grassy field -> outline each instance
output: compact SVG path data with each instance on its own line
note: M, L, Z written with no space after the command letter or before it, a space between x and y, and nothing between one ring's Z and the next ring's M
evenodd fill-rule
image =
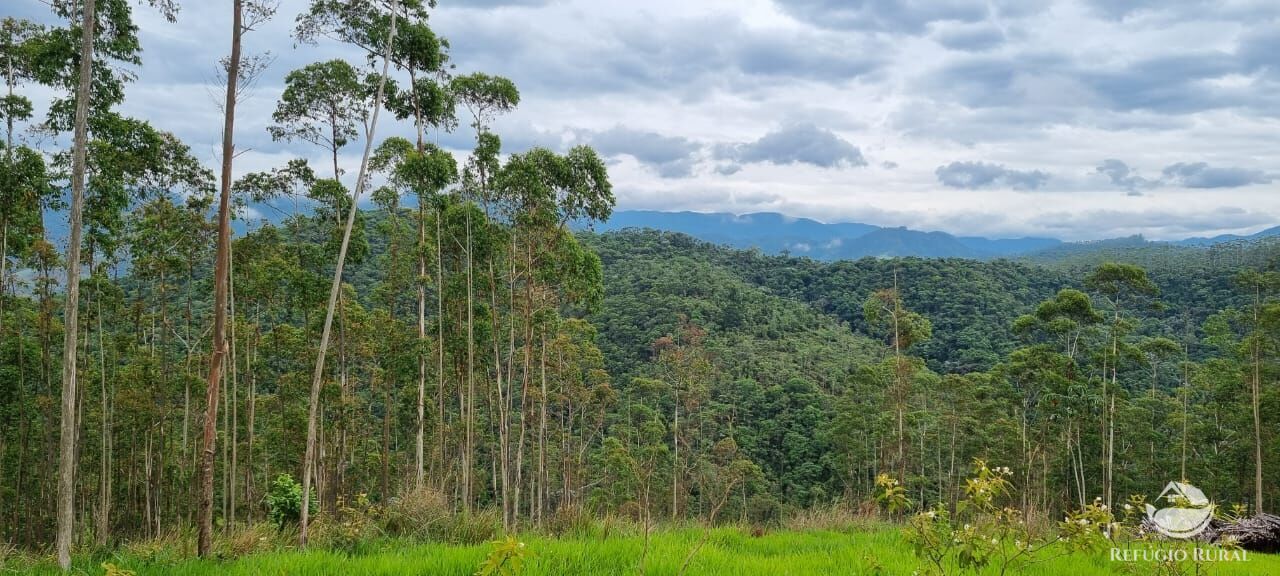
M704 546L691 562L687 575L792 575L869 574L908 575L922 566L896 530L888 528L851 532L819 531L769 533L756 537L738 528L715 529ZM141 576L374 575L473 575L493 546L488 544L470 545L411 544L385 540L363 555L350 556L319 550L300 552L287 550L256 553L232 560L146 560L124 553L96 558L79 558L74 566L77 574L104 574L104 561ZM522 539L533 553L521 574L536 576L637 574L643 543L640 537L630 536L553 539L530 535ZM1091 557L1077 554L1052 559L1017 573L1035 576L1091 574L1155 574L1155 567L1149 564L1131 564L1128 568L1103 556ZM703 533L695 529L658 532L653 537L644 574L655 576L675 574ZM1250 554L1247 561L1211 563L1208 574L1225 576L1267 574L1280 574L1280 556ZM0 566L0 574L61 574L51 562L11 561Z

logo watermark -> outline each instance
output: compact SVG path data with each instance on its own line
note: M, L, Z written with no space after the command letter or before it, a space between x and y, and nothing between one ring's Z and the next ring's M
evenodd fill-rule
M1157 500L1165 499L1173 505L1159 510L1150 504L1146 504L1146 516L1160 534L1173 539L1187 539L1195 537L1208 528L1213 518L1215 506L1200 489L1190 484L1182 482L1169 482Z
M1209 528L1214 518L1215 506L1200 489L1187 482L1168 482L1156 501L1164 500L1170 505L1158 509L1150 503L1145 506L1145 514L1149 524L1157 533L1175 541L1185 541L1195 538ZM1197 562L1236 562L1248 560L1247 550L1233 547L1207 547L1193 545L1189 547L1169 547L1149 546L1133 548L1110 548L1110 561L1134 563L1143 562L1166 563Z

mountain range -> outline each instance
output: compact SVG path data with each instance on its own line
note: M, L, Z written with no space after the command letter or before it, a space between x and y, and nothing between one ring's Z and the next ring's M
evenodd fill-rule
M594 224L590 228L598 233L628 229L651 229L683 233L705 241L746 249L754 248L769 254L787 254L827 261L868 257L890 257L911 256L931 258L953 257L983 260L1026 256L1045 251L1112 243L1188 246L1195 247L1275 236L1280 236L1280 225L1251 235L1223 235L1210 238L1200 237L1171 242L1148 241L1139 236L1122 239L1086 242L1067 242L1049 237L991 238L953 235L943 232L918 231L903 227L882 227L861 223L827 223L770 212L743 214L626 210L615 212L607 222Z

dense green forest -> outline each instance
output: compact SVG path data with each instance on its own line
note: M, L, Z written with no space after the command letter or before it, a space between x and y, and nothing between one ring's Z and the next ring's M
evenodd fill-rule
M1267 241L1157 254L1144 247L1074 247L1020 261L904 258L827 262L724 248L663 231L572 232L569 223L607 220L616 203L606 164L592 148L505 150L492 122L521 103L511 80L461 69L426 23L434 1L315 2L297 19L298 42L340 42L367 52L367 62L321 61L288 73L269 131L274 139L311 145L332 163L297 161L233 178L236 84L263 69L240 55L239 38L275 11L270 3L237 0L226 87L224 144L217 176L171 133L116 111L141 56L130 1L53 2L59 27L6 18L0 44L7 67L0 198L0 540L29 551L56 550L65 569L72 553L196 531L196 553L210 555L214 539L263 522L296 530L300 547L313 529L328 542L359 541L374 508L386 532L415 533L427 511L509 531L553 528L580 518L627 518L648 528L658 520L772 526L812 510L836 507L900 519L905 510L955 510L993 466L1010 480L1009 497L1025 517L1053 520L1103 501L1110 508L1181 478L1251 512L1274 510L1280 492L1280 249ZM473 136L474 149L461 163L430 138L453 129ZM415 139L377 137L380 116L414 128ZM58 94L41 119L26 96L38 88ZM58 148L35 133L71 135L71 147ZM251 205L284 214L269 220L248 216ZM67 219L67 238L54 237L52 219Z

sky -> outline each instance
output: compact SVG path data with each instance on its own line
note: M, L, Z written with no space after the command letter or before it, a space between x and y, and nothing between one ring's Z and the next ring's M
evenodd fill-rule
M1280 1L1263 0L441 0L430 21L436 33L447 38L458 74L478 71L510 77L522 91L520 108L495 123L506 152L589 144L608 160L619 208L744 213L770 211L828 222L852 221L988 237L1044 236L1080 241L1140 234L1154 240L1250 232L1280 224ZM134 9L144 53L121 110L180 136L209 166L216 166L221 134L219 59L229 51L230 1L186 1L176 24L143 5ZM290 34L307 0L283 0L275 18L244 38L246 53L270 52L271 64L239 107L236 173L268 169L295 157L324 158L313 145L272 141L266 130L288 71L336 56L365 66L364 52L332 42L295 46ZM3 0L3 12L52 22L41 0ZM463 159L473 137L465 127L437 139ZM393 121L380 125L378 137L413 134L412 125ZM343 164L354 175L362 148L358 142L344 149Z

